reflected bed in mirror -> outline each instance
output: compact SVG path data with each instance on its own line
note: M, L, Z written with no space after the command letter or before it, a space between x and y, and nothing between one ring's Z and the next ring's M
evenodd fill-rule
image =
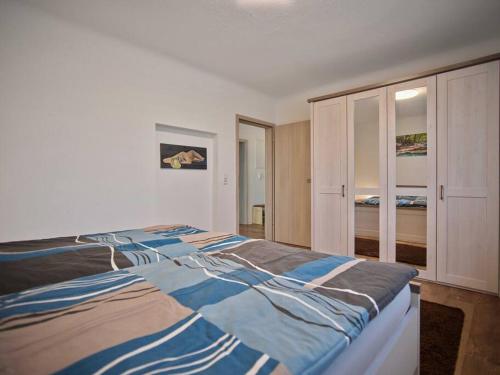
M425 196L397 196L396 203L396 261L413 265L420 269L425 269L427 260L426 247L426 234L427 200ZM375 260L379 258L379 220L378 222L380 200L379 196L375 196L357 195L355 203L355 253L358 257Z

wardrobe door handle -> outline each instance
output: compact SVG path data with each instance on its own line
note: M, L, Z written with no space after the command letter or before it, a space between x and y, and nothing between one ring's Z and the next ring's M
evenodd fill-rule
M444 185L440 185L440 199L443 200L444 200Z
M342 197L345 197L345 185L342 185Z

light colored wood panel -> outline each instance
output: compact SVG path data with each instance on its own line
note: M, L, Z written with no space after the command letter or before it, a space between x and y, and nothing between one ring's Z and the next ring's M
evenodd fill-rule
M315 248L315 232L316 220L317 212L315 212L317 191L315 181L314 175L315 173L314 169L315 164L314 161L315 157L314 150L315 149L314 144L315 143L314 136L314 122L315 124L314 116L315 108L317 104L311 103L309 108L310 112L310 136L311 164L311 197L310 195L311 203L311 249L314 250Z
M292 242L290 243L309 247L311 246L311 233L310 229L311 223L311 172L310 168L311 162L310 137L310 121L299 123L292 126L292 142L293 156L290 161L292 178L291 182L292 194L292 200L289 204L293 207L292 214L291 236Z
M277 126L275 132L275 146L276 158L275 181L276 182L275 203L276 214L275 219L275 239L279 242L287 242L290 240L291 224L291 213L289 210L289 203L293 200L292 192L290 188L291 171L291 167L289 162L289 158L292 153L291 144L291 132L289 126Z
M488 72L483 69L479 69L475 72L465 76L451 77L446 80L447 101L446 108L448 118L447 129L447 137L448 143L447 156L452 162L447 165L447 189L468 188L481 188L487 186L487 138L488 134L487 121L488 111L487 88ZM478 126L470 126L475 123Z
M266 199L265 208L266 212L265 227L265 239L270 240L274 240L274 227L275 219L274 196L275 173L274 162L274 129L276 128L267 127L265 131L265 173L266 179L265 184Z
M346 200L338 194L320 194L316 197L317 201L316 211L317 219L316 221L315 246L314 250L330 254L347 255L347 250L343 245L343 237L339 229L343 227L346 217L343 207L344 206L342 201Z
M438 172L438 183L442 190L442 198L438 202L438 280L472 288L498 293L498 268L499 192L498 188L499 168L499 62L489 63L438 75L438 137L439 141Z
M471 188L453 187L453 188L448 185L447 188L447 196L464 197L487 198L488 196L488 189L487 185L479 188Z
M291 124L281 125L275 128L276 134L275 144L276 154L276 187L275 202L276 212L275 217L276 241L307 247L311 247L311 187L310 180L311 176L310 127L309 121L305 121Z
M315 129L315 167L317 172L316 177L317 184L320 191L327 191L333 188L338 188L342 183L342 165L343 159L340 154L342 149L342 145L345 140L342 127L338 125L343 121L342 117L345 116L345 99L344 102L336 101L329 103L318 103L315 118L317 121Z
M448 252L446 259L446 266L445 270L447 277L447 281L461 285L465 285L477 289L485 289L487 281L483 277L488 266L487 212L487 200L483 198L455 198L449 197L447 205L447 215L448 219L447 224Z
M313 159L312 164L313 195L312 216L312 249L326 252L347 255L347 201L346 197L347 177L347 134L346 97L315 103L312 109L312 123L311 130Z

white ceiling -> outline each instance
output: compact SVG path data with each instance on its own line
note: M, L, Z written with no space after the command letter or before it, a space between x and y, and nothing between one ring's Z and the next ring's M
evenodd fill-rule
M345 80L359 75L493 38L500 37L500 0L25 0L32 4L71 21L169 56L194 66L274 96L283 96L338 80Z

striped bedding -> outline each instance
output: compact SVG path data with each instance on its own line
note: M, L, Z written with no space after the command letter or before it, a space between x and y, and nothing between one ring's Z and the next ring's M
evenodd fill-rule
M246 237L225 233L207 232L190 226L182 225L167 225L138 229L38 240L0 243L0 295L24 290L30 288L120 269L167 260L197 251L213 250L244 241Z
M147 373L276 374L319 374L329 366L417 273L413 268L402 265L360 261L352 258L302 250L262 240L252 240L232 234L207 232L187 226L177 225L72 237L0 245L0 282L3 290L16 290L0 295L0 373L62 373L131 374ZM24 261L39 269L40 281L36 281L36 272L31 273L30 287L22 290L9 284L19 279L12 270L21 269ZM54 272L60 273L59 280L50 282L52 276L44 270L46 264L53 265ZM51 258L63 256L71 265L71 272L65 272L62 258L51 262Z

